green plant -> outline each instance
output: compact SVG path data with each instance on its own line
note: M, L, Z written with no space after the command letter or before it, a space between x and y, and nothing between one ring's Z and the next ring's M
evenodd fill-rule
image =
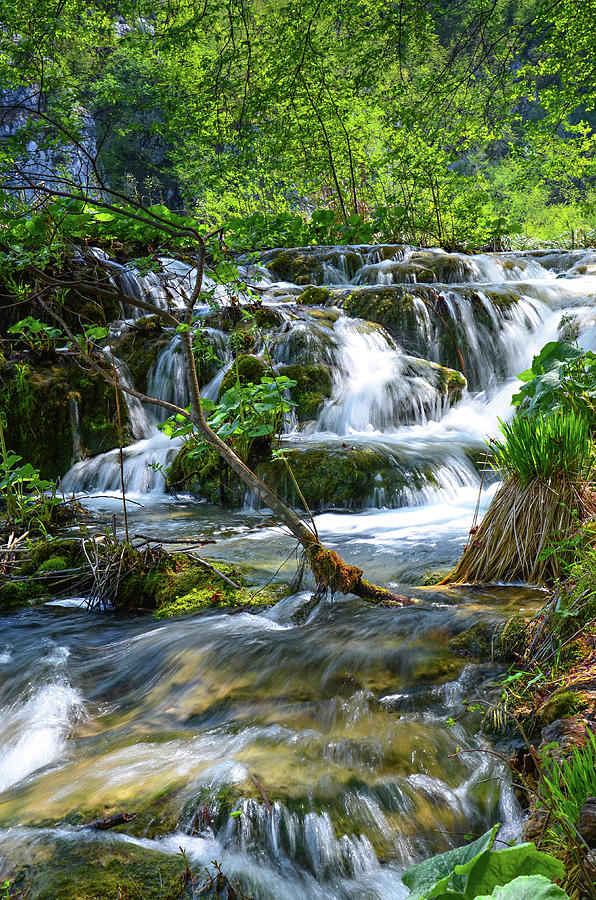
M524 384L512 400L513 405L518 407L519 414L524 417L532 417L536 414L544 414L555 412L567 413L572 412L586 421L592 430L596 425L596 354L590 351L584 351L572 343L560 341L547 343L533 360L531 368L517 376Z
M544 759L541 774L546 789L546 796L539 803L548 809L550 814L550 833L552 837L562 839L562 827L578 828L581 809L587 798L596 796L596 735L588 731L585 745L574 750L570 757L550 763Z
M62 334L59 329L44 323L31 316L29 316L24 319L19 321L8 329L8 333L19 335L28 345L30 349L40 352L46 352L55 348L57 340L61 338Z
M22 458L7 449L3 424L0 416L0 499L5 503L7 522L29 526L33 520L42 528L49 524L53 511L61 502L56 496L56 483L42 479L38 471L29 463L21 464Z
M551 479L562 477L579 481L587 481L591 476L596 458L594 448L589 436L589 427L584 418L572 411L565 414L537 414L531 418L516 416L508 423L499 423L505 441L495 440L491 442L493 453L493 466L505 475L517 479L523 488L535 479Z
M534 844L529 842L499 850L493 849L498 825L471 843L427 859L408 868L401 878L410 889L409 900L486 900L493 898L516 900L556 900L566 898L567 894L552 882L564 878L564 866L559 860L538 850Z
M224 392L217 405L207 400L202 401L203 408L208 414L209 424L223 441L232 440L244 459L248 459L252 446L257 439L265 438L270 442L273 436L281 430L284 415L294 407L293 402L285 397L283 392L295 386L297 382L285 376L264 376L258 384L251 383L241 384L239 380ZM195 430L191 423L179 416L168 419L160 426L164 433L172 437L182 436L187 437L192 436ZM197 456L204 452L205 446L201 443L188 453L190 457Z
M491 442L494 454L493 464L504 476L505 482L494 497L480 527L475 530L460 562L449 580L453 582L483 583L519 581L542 584L556 581L570 561L567 554L545 552L553 545L568 546L581 525L596 513L596 503L590 485L595 456L586 420L572 411L565 415L560 413L540 414L530 418L515 416L510 423L500 423L504 440Z

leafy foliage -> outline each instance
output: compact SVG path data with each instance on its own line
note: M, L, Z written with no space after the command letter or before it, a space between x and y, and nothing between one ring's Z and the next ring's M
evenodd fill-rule
M547 343L533 360L531 368L518 376L524 384L512 401L522 416L532 416L537 413L568 412L572 411L587 422L593 429L596 425L596 354L591 351L584 351L572 343L559 341Z
M282 428L284 416L293 409L294 403L283 394L296 385L296 381L285 376L264 376L258 384L248 383L243 385L238 381L225 391L218 404L203 399L202 404L204 411L208 413L208 422L222 440L233 440L235 449L247 460L253 444L256 440L265 439L269 442ZM187 437L194 436L195 429L191 422L180 416L167 419L160 427L170 437L182 436ZM206 446L201 443L188 454L192 457L204 452Z
M551 882L564 877L564 867L557 859L536 849L532 842L497 850L493 849L498 826L494 827L475 841L464 846L430 858L407 869L402 877L404 882L410 889L409 900L474 900L478 898L518 898L525 897L543 900L567 897L566 893Z
M596 796L596 736L588 731L586 744L580 748L576 748L569 757L553 761L550 765L546 760L541 773L545 788L541 805L546 805L550 812L550 838L560 842L565 836L565 828L576 828L579 823L581 809L587 798Z
M4 428L0 420L0 501L5 507L7 521L12 524L20 524L30 529L34 521L43 530L50 522L54 508L63 502L56 496L56 483L42 479L38 470L29 463L24 463L21 457L7 449L5 439Z

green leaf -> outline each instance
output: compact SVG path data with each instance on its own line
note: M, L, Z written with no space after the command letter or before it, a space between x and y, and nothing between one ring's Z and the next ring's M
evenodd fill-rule
M478 896L475 900L569 900L568 895L565 891L541 875L519 876L504 886L499 886L489 895Z
M416 864L407 869L402 876L402 880L411 890L408 900L424 900L431 894L441 894L447 887L456 867L462 867L477 859L492 848L499 825L496 825L482 836L472 843L459 847Z
M464 896L469 900L474 900L478 895L490 893L496 886L506 884L521 875L542 875L552 880L563 879L565 872L564 865L558 860L546 853L539 851L534 843L529 842L523 844L491 852L480 858L469 873Z
M95 215L96 221L101 222L109 222L115 219L115 215L111 213L105 212L100 212Z

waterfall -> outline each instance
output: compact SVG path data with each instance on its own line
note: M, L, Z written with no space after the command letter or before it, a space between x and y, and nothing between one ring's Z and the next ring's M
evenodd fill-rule
M391 431L401 424L422 424L430 418L440 418L445 406L446 395L432 383L434 373L432 366L405 356L395 345L382 328L358 320L340 317L333 328L338 336L339 361L334 373L333 397L326 403L317 420L317 430L345 434L370 430ZM426 367L426 377L422 377L422 371Z
M132 433L137 442L123 449L123 470L125 491L130 495L163 494L164 482L162 471L169 463L179 448L181 441L171 440L158 430L154 419L148 412L141 400L124 390L122 394L125 399ZM120 450L116 448L98 456L75 463L62 479L62 489L66 494L97 493L118 496L121 491ZM123 362L105 351L107 356L117 369L119 382L122 386L134 388L129 370ZM169 344L158 359L158 365L162 356L167 357L171 355L171 349ZM165 385L167 380L159 382L156 378L156 386ZM158 391L153 396L161 400Z
M264 309L276 310L280 325L271 324L250 352L269 352L275 365L322 366L331 377L332 393L320 406L313 422L299 424L295 416L287 420L282 441L296 451L324 448L348 455L355 441L370 448L388 465L412 472L412 487L395 489L378 476L379 486L371 489L367 501L371 506L412 506L478 483L473 460L508 409L516 375L528 366L534 353L549 339L555 339L562 311L566 314L563 324L588 345L596 328L596 252L463 254L397 245L360 245L352 247L316 247L266 251L259 260L240 261L242 276L259 283ZM156 429L168 412L125 395L132 429L137 442L123 451L126 491L159 496L165 485L159 469L168 465L179 448ZM161 272L141 275L114 263L110 271L132 297L144 297L161 306L181 307L193 288L196 272L187 263L163 258ZM160 351L148 375L148 394L184 407L189 401L178 335L174 335ZM77 462L63 480L65 490L110 492L119 490L119 455L115 449L93 459ZM202 388L203 397L215 401L232 358L227 333L200 325L222 364ZM311 307L295 302L305 283L329 285L323 306ZM211 304L228 305L228 290L206 276L204 288L211 293ZM461 370L467 379L468 389L460 400L461 384L440 366ZM118 362L122 384L131 384L126 368Z

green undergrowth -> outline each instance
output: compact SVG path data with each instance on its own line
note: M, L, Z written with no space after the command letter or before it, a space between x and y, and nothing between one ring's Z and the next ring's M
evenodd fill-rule
M50 540L43 538L29 544L27 553L22 563L0 586L0 610L6 610L30 604L41 603L79 583L86 583L85 566L86 562L80 541L69 539L56 539ZM74 570L71 580L65 580L67 571Z
M106 540L96 544L99 554L123 553L123 572L114 604L117 609L148 610L161 619L216 608L252 608L275 605L283 592L279 587L260 588L252 585L240 569L217 559L207 560L203 564L183 553L168 554L164 552L141 553L130 546ZM0 610L7 610L34 603L41 603L57 596L86 592L92 585L92 574L80 539L43 539L31 543L24 561L14 573L0 585Z

